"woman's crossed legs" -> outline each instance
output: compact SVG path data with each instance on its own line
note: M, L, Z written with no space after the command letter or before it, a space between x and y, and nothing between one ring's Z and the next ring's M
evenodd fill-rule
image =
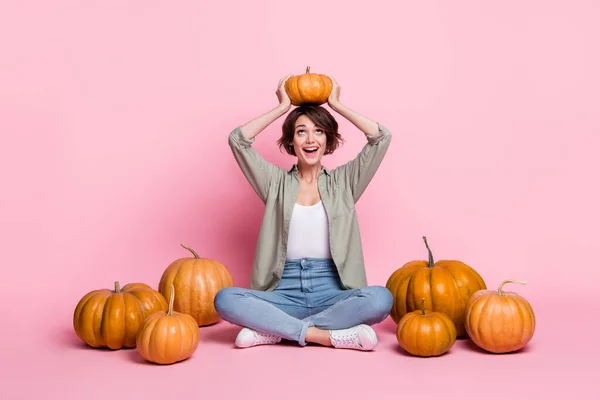
M232 287L221 289L215 298L215 308L223 320L249 329L243 329L235 342L238 347L249 347L257 344L278 343L282 338L296 341L303 347L308 341L326 346L372 350L377 344L377 338L370 325L381 322L389 315L393 299L389 290L381 286L368 286L360 289L338 290L325 296L304 296L296 291L276 290L269 292Z

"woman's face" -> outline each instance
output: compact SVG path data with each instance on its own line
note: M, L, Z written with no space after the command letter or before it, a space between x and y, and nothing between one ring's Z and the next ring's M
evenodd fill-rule
M296 121L294 134L293 145L299 164L302 163L309 165L315 165L320 163L326 149L327 140L325 132L323 129L315 125L311 119L304 115L301 115Z

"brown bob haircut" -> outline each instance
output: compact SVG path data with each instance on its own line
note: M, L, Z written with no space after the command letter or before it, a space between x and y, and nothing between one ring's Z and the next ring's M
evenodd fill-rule
M282 135L277 142L281 150L282 147L289 155L296 156L293 146L293 142L295 131L295 123L300 116L304 115L310 119L314 124L322 129L326 135L326 148L324 154L331 154L339 147L343 140L338 131L338 123L328 110L318 105L306 104L298 107L288 114L282 126Z

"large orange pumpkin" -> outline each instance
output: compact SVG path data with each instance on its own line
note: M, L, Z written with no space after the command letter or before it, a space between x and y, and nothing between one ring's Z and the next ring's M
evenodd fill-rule
M292 104L296 106L307 103L319 105L325 103L328 99L333 87L332 80L326 75L311 73L310 71L310 67L307 67L305 74L290 77L285 84L285 88L286 92L290 98Z
M465 320L465 327L468 335L477 346L492 353L506 353L521 349L532 339L535 329L536 321L534 312L529 302L524 298L516 293L502 291L502 287L507 283L513 283L526 284L520 281L506 280L501 283L497 291L489 290L482 290L475 293L468 302Z
M170 298L171 284L174 284L175 296L174 311L191 315L197 321L198 327L217 323L220 318L214 306L214 299L218 291L226 287L233 286L233 277L225 266L218 261L206 258L200 258L194 250L182 245L186 249L192 253L193 257L180 258L169 265L162 275L158 288L165 298Z
M175 290L171 290L170 300L167 311L160 311L152 314L145 319L136 337L136 341L138 353L145 359L151 362L159 364L170 364L184 360L188 358L194 353L197 348L199 340L199 330L195 319L189 315L176 312L173 311L173 306Z
M463 262L455 260L441 260L434 262L433 255L425 237L423 237L429 256L429 261L412 261L407 263L393 273L385 285L395 298L390 316L397 324L404 315L418 309L421 298L425 298L425 309L443 313L450 317L456 327L458 337L465 336L466 332L464 326L464 315L468 299L477 291L486 288L485 282L475 270Z
M73 323L77 336L92 347L99 348L107 347L111 349L130 348L135 346L135 338L141 324L146 316L157 311L167 309L167 303L162 295L147 285L139 283L129 284L120 289L119 282L115 282L115 290L104 289L91 291L82 298L77 305L74 312Z
M399 345L410 354L423 357L438 356L447 352L454 344L456 340L456 329L454 324L448 316L442 313L436 312L426 312L424 304L426 299L422 299L421 310L414 311L404 315L398 325L396 334Z

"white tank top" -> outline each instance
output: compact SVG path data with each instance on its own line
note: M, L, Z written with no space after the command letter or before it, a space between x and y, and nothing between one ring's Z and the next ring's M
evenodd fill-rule
M312 258L331 258L329 238L329 230L327 216L321 200L319 203L311 206L303 206L296 203L294 206L291 218L289 232L287 250L287 259Z

